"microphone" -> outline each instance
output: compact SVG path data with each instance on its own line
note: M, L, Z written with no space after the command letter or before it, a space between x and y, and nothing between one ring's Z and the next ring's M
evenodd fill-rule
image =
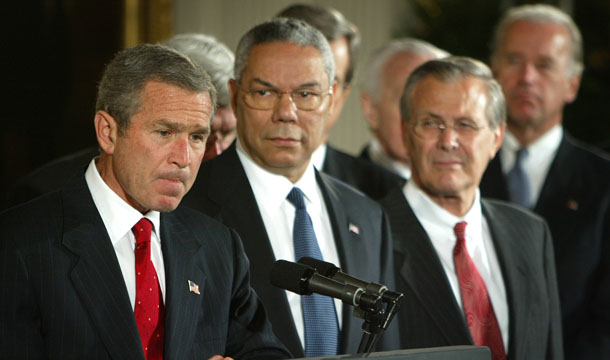
M376 283L364 281L344 273L340 268L329 262L327 262L310 257L302 257L298 262L313 268L320 274L334 280L361 288L368 292L375 293L381 295L389 289L384 285Z
M362 288L349 284L342 283L336 280L330 279L317 273L312 267L303 264L295 263L283 260L277 260L273 266L271 272L271 282L274 286L302 295L310 295L314 293L340 299L346 304L367 309L378 309L381 305L381 299L379 295L365 292Z

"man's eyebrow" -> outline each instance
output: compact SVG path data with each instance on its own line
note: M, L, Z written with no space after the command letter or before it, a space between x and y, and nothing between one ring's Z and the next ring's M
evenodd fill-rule
M307 82L299 85L298 86L294 88L296 89L310 87L321 86L319 82L314 80L314 81ZM259 78L255 78L251 81L271 88L272 88L276 89L277 87L269 82Z
M193 127L177 122L165 119L161 119L154 123L158 126L161 126L177 132L186 131L197 133L207 134L211 132L209 126L199 126Z
M437 114L430 111L425 111L422 115L422 117L431 117L435 119L442 120L443 118L442 116Z

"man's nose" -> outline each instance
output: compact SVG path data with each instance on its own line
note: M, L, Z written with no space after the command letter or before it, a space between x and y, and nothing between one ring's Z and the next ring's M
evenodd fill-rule
M297 118L297 109L296 105L293 101L290 93L280 93L278 101L274 109L274 120L279 121L295 121Z
M175 141L173 145L170 161L175 164L182 169L190 164L190 146L188 137L180 137Z

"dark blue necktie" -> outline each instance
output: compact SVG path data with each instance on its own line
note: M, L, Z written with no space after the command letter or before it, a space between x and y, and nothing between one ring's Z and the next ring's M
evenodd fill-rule
M309 296L302 296L301 299L305 331L305 357L331 356L337 354L339 333L336 313L333 300L329 297L316 294ZM295 259L298 260L305 256L323 260L310 217L306 210L302 191L296 187L291 190L287 198L296 207L293 234L293 239L295 251Z
M527 149L522 148L517 151L514 167L507 173L507 182L510 200L512 202L526 208L530 208L530 186L528 178L523 167L523 162L527 155Z

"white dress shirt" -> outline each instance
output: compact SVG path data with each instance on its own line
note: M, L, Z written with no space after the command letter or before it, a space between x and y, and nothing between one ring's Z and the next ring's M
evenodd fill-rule
M236 147L238 156L248 178L266 229L276 260L296 261L294 253L293 232L295 213L295 207L286 199L293 187L299 187L304 194L306 209L312 221L315 234L324 260L341 267L328 213L321 191L316 180L314 166L310 163L302 177L294 184L284 176L271 173L254 162L244 149L239 140L237 140ZM296 328L303 345L304 343L304 325L301 304L301 296L291 292L286 291L290 307ZM335 306L340 328L342 323L342 302L335 299Z
M403 163L389 157L383 150L378 140L375 138L370 141L368 148L368 153L371 161L402 177L408 180L411 176L411 170L408 166Z
M327 151L327 144L325 143L321 145L312 153L311 160L311 162L317 170L322 171L323 169Z
M523 161L523 167L530 185L530 203L532 208L535 207L550 167L554 159L562 139L563 134L563 130L560 125L556 125L545 134L527 147L528 152ZM516 160L516 152L522 147L514 135L507 130L501 147L502 171L505 176L513 167Z
M463 312L463 307L459 283L454 264L453 251L457 241L454 228L457 223L463 221L467 222L465 238L467 250L482 278L487 288L488 293L503 338L504 348L508 350L509 322L508 306L505 287L500 267L488 224L481 210L479 189L477 189L473 205L463 218L456 217L430 199L413 181L408 181L403 188L403 192L415 214L431 240L445 272L457 301Z
M135 249L136 239L131 229L141 218L145 217L153 223L153 230L151 234L151 258L157 274L161 291L165 303L165 277L163 257L161 249L160 228L160 214L156 211L150 211L144 216L121 198L103 181L96 167L94 158L89 165L84 176L96 207L101 217L116 254L123 276L132 307L135 308L136 287L135 270Z

